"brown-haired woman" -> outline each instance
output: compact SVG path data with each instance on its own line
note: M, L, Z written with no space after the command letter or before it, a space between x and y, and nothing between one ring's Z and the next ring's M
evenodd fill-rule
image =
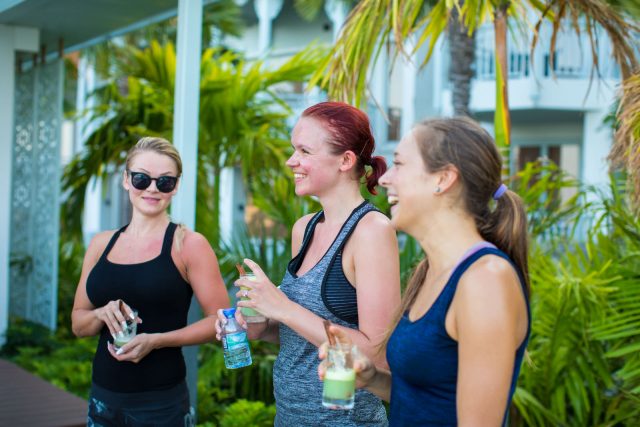
M487 426L498 426L504 424L529 335L527 243L526 218L521 199L501 182L501 158L491 137L479 125L468 119L453 118L425 121L416 126L399 144L394 155L394 166L379 181L387 189L394 227L411 235L419 242L426 254L411 278L386 345L386 351L390 372L376 367L364 356L357 362L358 384L390 402L390 425ZM341 340L349 340L335 327L334 332ZM319 375L324 376L324 367L321 363Z
M366 391L356 392L354 409L348 412L331 410L322 406L322 385L316 375L317 349L326 336L322 320L329 319L377 363L386 366L383 356L376 353L400 300L398 252L396 236L388 218L362 198L359 181L365 176L365 166L371 166L371 171L366 180L369 191L375 194L378 177L386 171L385 159L373 155L374 141L366 113L345 103L325 102L307 108L294 128L291 139L294 151L287 163L293 173L296 196L317 196L323 211L300 218L292 229L292 253L294 257L290 262L281 285L277 289L254 261L244 260L257 276L257 282L242 279L235 282L249 290L239 292L238 296L250 297L250 301L240 301L238 305L255 309L268 318L268 323L249 325L249 337L279 342L280 349L274 368L274 393L276 400L276 426L382 426L387 424L386 414L381 400Z
M185 366L180 346L202 343L212 340L215 332L211 318L206 318L187 326L187 316L191 298L195 294L206 315L214 315L219 308L228 306L229 300L213 249L202 235L170 222L166 210L177 191L182 168L180 157L173 145L164 139L147 137L142 139L128 152L122 185L128 193L132 206L132 221L121 229L98 233L92 240L85 255L72 313L72 329L77 337L100 335L99 341L93 364L91 395L89 401L88 426L148 425L165 426L190 425L191 417L188 392L185 383ZM126 317L138 322L136 336L116 352L111 341L121 329Z

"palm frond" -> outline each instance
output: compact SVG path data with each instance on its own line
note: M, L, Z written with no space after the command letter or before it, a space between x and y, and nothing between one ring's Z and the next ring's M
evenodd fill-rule
M544 9L545 13L539 20L552 19L553 25L550 46L550 58L553 58L556 47L557 36L562 31L564 22L574 31L578 34L584 34L589 38L592 61L592 69L594 73L599 74L599 67L600 59L598 55L598 47L599 41L598 32L600 27L604 30L611 42L613 57L620 68L623 79L628 78L638 68L637 50L639 46L634 36L640 29L637 23L627 18L625 10L614 6L603 0L547 0ZM533 40L532 50L535 46L537 39Z
M294 7L297 13L304 19L308 21L312 21L316 18L320 11L325 1L326 0L294 0Z
M639 72L625 80L622 84L620 105L617 114L617 128L614 137L614 144L609 155L609 159L613 168L622 168L627 171L629 185L633 190L629 192L636 207L636 209L640 208L640 72Z

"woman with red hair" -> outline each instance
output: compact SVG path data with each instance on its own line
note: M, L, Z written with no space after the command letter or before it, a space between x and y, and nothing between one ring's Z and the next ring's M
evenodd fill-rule
M374 140L366 113L345 103L323 102L305 110L292 132L293 153L286 164L292 170L295 182L295 191L298 196L316 196L322 206L322 211L302 217L295 224L292 231L292 258L280 286L276 287L257 264L249 259L244 262L257 275L257 281L239 279L235 284L244 288L237 295L249 299L239 302L237 306L253 308L269 319L265 323L248 325L248 337L280 343L280 351L274 367L274 390L277 411L275 426L319 425L344 426L387 425L386 413L380 400L368 391L357 390L354 408L348 412L327 409L322 406L322 384L316 375L317 348L325 339L323 320L328 319L350 337L359 349L381 366L386 366L385 358L376 352L392 319L393 312L400 302L398 249L396 235L387 218L361 196L360 181L365 176L368 191L374 195L378 179L386 170L385 158L373 156ZM219 313L218 334L225 317Z

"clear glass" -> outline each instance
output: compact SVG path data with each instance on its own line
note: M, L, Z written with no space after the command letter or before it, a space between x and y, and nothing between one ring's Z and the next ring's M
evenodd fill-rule
M327 361L327 368L324 380L322 402L323 406L332 409L340 409L347 410L352 409L354 405L355 385L355 372L353 368L353 363L355 347L347 345L335 345L328 348Z
M114 340L114 348L117 352L123 346L133 339L137 333L137 320L138 314L136 310L133 309L134 319L127 317L126 321L122 321L122 330L116 333Z
M247 323L258 323L263 322L267 319L256 310L252 308L246 307L242 307L241 312L244 318ZM256 281L256 276L252 273L247 273L241 276L241 278L246 278L252 281ZM241 300L249 300L250 298L242 297ZM249 290L245 287L241 287L242 290Z

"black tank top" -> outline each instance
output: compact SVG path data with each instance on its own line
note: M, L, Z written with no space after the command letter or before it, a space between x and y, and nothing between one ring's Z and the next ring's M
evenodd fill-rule
M185 327L192 294L191 286L183 279L171 256L171 250L176 224L170 223L166 230L160 255L152 260L136 264L115 264L106 259L119 236L128 226L123 227L114 234L101 257L88 276L86 286L88 298L95 307L102 307L112 300L122 299L131 307L137 310L143 322L137 326L137 334L167 332ZM180 346L153 350L138 363L120 362L111 356L107 348L107 342L113 340L106 325L101 331L98 345L94 359L92 379L94 383L105 389L116 392L135 392L166 389L175 386L185 379L186 369Z
M364 201L355 209L344 223L340 232L347 231L332 257L321 284L321 293L322 299L328 310L338 318L352 324L358 325L358 318L357 295L356 290L346 277L342 267L342 255L344 247L361 219L370 211L380 211L368 201ZM302 246L298 254L291 260L288 269L294 275L300 267L307 251L317 224L324 216L324 212L320 211L314 215L305 228Z

